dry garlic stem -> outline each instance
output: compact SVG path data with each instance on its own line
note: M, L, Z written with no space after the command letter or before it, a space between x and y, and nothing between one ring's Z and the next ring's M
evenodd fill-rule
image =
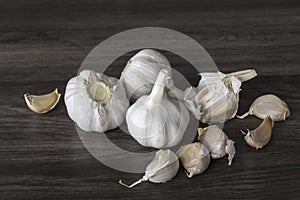
M238 118L242 119L249 115L254 115L261 119L265 119L269 114L273 121L283 121L288 117L290 116L290 111L286 103L283 101L278 97L272 94L267 94L269 95L264 95L257 98L252 104L248 112L240 116L237 115L237 119Z
M210 152L210 154L213 159L217 159L223 157L228 154L228 165L231 165L233 159L236 151L235 152L234 141L230 140L226 134L217 126L216 125L212 125L205 128L198 128L198 140L206 146Z
M171 180L177 173L179 169L179 162L177 157L175 153L168 149L166 150L160 150L156 152L154 159L150 162L146 168L144 177L143 178L130 185L124 184L120 179L119 183L124 186L128 188L131 188L143 182L148 181L155 183L164 183Z
M261 124L255 130L249 131L248 132L246 136L244 138L248 145L257 149L261 148L268 144L271 138L272 132L273 122L270 116L267 116Z
M58 93L58 89L56 89L52 92L47 94L41 95L36 95L24 94L24 98L27 105L31 110L37 113L46 113L53 109L55 107L59 100L61 95L62 94Z
M195 175L203 173L208 167L210 162L210 157L208 149L202 144L198 142L190 144L186 145L185 145L179 148L179 149L176 153L185 169L186 169L186 173L189 178L193 177Z

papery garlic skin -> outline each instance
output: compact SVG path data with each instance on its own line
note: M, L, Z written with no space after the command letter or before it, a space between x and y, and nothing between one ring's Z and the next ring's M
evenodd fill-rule
M91 70L82 70L79 75L70 79L66 86L65 97L65 102L69 116L82 130L89 131L104 132L118 127L125 119L126 112L129 106L129 102L126 96L126 93L124 88L117 78L109 77L101 73L97 73Z
M239 95L241 85L242 81L246 81L252 79L257 75L255 70L244 70L242 71L226 74L219 72L200 73L201 79L197 87L196 88L190 87L185 90L185 99L187 106L197 119L204 123L222 123L228 120L233 118L236 114L238 109Z
M160 149L162 150L157 151L154 158L148 165L146 168L144 177L143 178L132 184L130 186L125 184L120 180L119 183L124 186L130 188L131 188L140 183L145 181L149 181L155 183L164 183L173 179L178 172L179 168L179 163L178 158L175 153L168 149L164 150Z
M209 151L211 156L213 159L217 159L223 157L228 154L228 165L231 165L233 159L236 151L235 152L234 141L230 140L226 134L219 127L215 125L212 125L205 128L198 128L198 140L207 147Z
M249 115L254 115L261 119L265 119L269 114L273 121L282 121L286 120L286 118L290 116L290 111L286 103L278 97L275 95L271 94L267 94L259 97L251 104L249 111L241 116L236 116L241 119L242 119Z
M198 142L190 144L186 145L185 145L179 148L179 149L176 153L187 172L187 176L190 178L194 176L195 175L203 173L208 167L210 163L210 155L208 149L202 144Z
M169 147L175 146L180 142L189 123L189 115L188 111L182 102L170 97L166 91L166 86L171 79L169 70L161 70L158 76L152 91L150 95L143 96L134 103L127 111L126 118L129 132L134 139L144 146L156 148Z
M157 51L150 49L145 49L140 51L130 59L125 67L122 72L120 80L121 80L125 88L127 95L127 97L134 101L141 97L141 96L150 94L159 72L163 69L171 70L170 64L167 58L163 55Z
M246 142L248 145L257 149L262 148L270 142L272 134L272 128L274 124L274 123L271 117L269 116L267 116L261 124L255 129L251 131L248 131L247 135L244 138Z

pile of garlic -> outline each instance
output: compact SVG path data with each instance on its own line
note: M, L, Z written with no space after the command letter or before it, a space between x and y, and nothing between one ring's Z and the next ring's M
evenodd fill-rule
M139 52L128 61L119 79L89 70L83 70L78 75L69 80L66 87L64 99L69 117L84 131L106 132L119 127L125 120L130 134L141 145L158 149L153 160L147 166L143 178L129 186L120 181L121 185L131 188L140 183L146 181L157 183L164 183L174 178L179 170L179 160L186 171L186 175L190 178L207 170L212 159L217 159L228 155L228 165L231 165L236 152L234 141L229 139L227 135L218 125L236 117L242 119L249 115L254 115L264 120L255 130L241 131L244 135L244 140L248 145L257 149L261 148L268 144L271 139L274 121L283 121L290 116L290 111L286 103L273 94L264 95L256 99L252 104L248 112L240 116L236 115L238 109L239 99L242 83L257 76L256 70L251 69L225 74L221 72L200 73L201 79L197 87L190 87L183 91L176 88L172 79L171 66L167 58L157 51L150 49L144 49ZM24 95L25 101L29 108L36 113L47 113L55 107L60 99L60 95L57 89L52 92L44 95ZM177 146L182 139L190 122L189 110L199 121L210 125L204 128L198 128L198 136L196 142L179 147L175 153L167 148Z

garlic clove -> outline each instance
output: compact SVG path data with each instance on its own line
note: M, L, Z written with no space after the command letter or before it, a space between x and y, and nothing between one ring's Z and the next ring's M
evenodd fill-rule
M257 149L262 148L269 143L272 133L273 121L271 117L269 116L267 116L259 126L254 130L250 131L249 130L247 134L244 138L247 144Z
M179 163L178 158L175 153L168 149L167 150L163 150L161 149L155 153L155 155L154 159L150 162L146 168L144 177L143 178L130 185L128 185L124 184L120 179L119 182L120 184L128 188L131 188L145 181L149 181L155 183L164 183L174 178L177 173L179 169Z
M186 145L185 145L179 148L179 149L176 153L185 169L186 169L187 176L190 178L194 176L195 175L203 173L208 167L210 162L210 157L208 149L202 144L198 142L190 144Z
M60 98L61 94L59 93L57 88L52 92L47 94L41 95L36 95L24 94L24 98L28 108L34 112L39 113L46 113L53 109L57 104Z
M267 94L269 95L264 95L259 97L252 103L248 112L240 116L237 115L237 119L238 118L242 119L249 115L254 115L261 119L265 119L269 114L273 121L282 121L286 120L286 118L290 116L290 111L286 103L278 97L272 94Z
M245 70L234 72L227 75L230 76L234 76L242 82L245 82L252 79L257 76L257 74L255 70L253 69L247 69L249 70Z
M224 155L228 155L228 165L231 165L233 159L236 151L235 152L234 141L230 140L226 134L219 127L215 125L212 125L205 128L198 128L198 140L207 147L209 151L211 156L213 159L217 159L226 156Z

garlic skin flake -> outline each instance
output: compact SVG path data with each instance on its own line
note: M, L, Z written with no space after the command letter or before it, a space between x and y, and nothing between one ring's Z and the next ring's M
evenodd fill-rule
M220 72L216 72L200 73L201 79L197 87L190 87L185 90L185 99L188 109L193 113L195 117L203 123L222 123L228 120L233 118L236 114L238 109L239 95L240 89L242 82L247 81L257 76L256 70L250 69L248 70L244 70L227 74Z
M142 145L155 148L170 147L177 145L180 142L189 123L189 115L188 111L182 102L176 99L170 97L166 91L166 86L171 79L169 70L162 69L160 72L150 95L145 95L138 99L128 110L126 115L126 119L129 132L134 139Z
M261 119L265 119L269 114L273 121L282 121L286 120L286 118L290 116L290 111L286 103L278 97L275 95L271 94L267 94L259 97L252 103L248 112L240 116L237 115L237 119L238 118L242 119L249 115L254 115L259 118Z
M127 97L134 101L141 97L141 96L150 94L150 93L158 75L161 69L166 69L171 70L170 64L167 58L163 55L157 51L150 49L145 49L140 51L130 59L125 67L122 72L120 80L121 80L125 88L127 95Z
M198 128L198 140L207 147L210 152L210 154L213 159L217 159L223 157L228 154L228 165L231 165L236 151L235 152L234 141L230 140L226 134L219 127L215 125L212 125L205 128Z
M129 102L126 96L125 90L120 82L115 78L107 76L101 73L97 73L91 70L82 70L79 75L70 79L66 86L65 97L65 102L69 116L82 130L87 131L105 132L105 131L116 128L124 121L126 112L129 106Z
M190 144L188 144L181 147L179 149L176 153L185 169L186 169L187 176L190 178L194 176L195 175L203 173L208 167L210 163L210 155L208 149L202 144L198 142Z
M267 116L259 126L255 130L249 131L248 132L246 136L243 137L248 145L257 149L262 148L269 143L270 140L272 135L272 128L274 124L274 123L271 117L269 116Z
M156 152L154 159L150 162L146 168L144 177L143 178L130 185L125 185L120 179L119 183L124 186L128 188L131 188L142 182L147 181L149 181L155 183L164 183L173 179L177 173L179 169L179 162L177 157L175 153L168 149L166 150L160 150Z
M50 111L56 106L59 101L61 94L59 93L57 87L53 92L46 94L42 95L38 95L24 94L24 98L28 108L34 112L42 114L46 113Z

